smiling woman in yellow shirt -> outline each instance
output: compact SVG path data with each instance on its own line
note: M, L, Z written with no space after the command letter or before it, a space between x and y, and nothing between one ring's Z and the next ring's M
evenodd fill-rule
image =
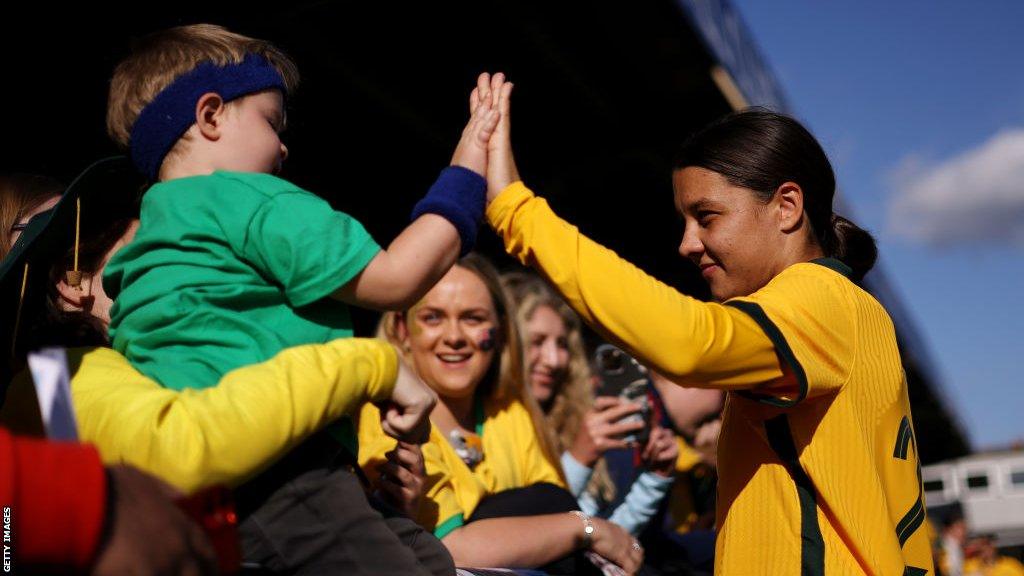
M624 529L606 520L571 514L576 499L565 489L556 453L544 433L543 417L524 385L524 365L520 337L496 270L484 259L472 253L459 261L426 296L404 313L386 313L382 321L383 334L402 351L402 356L440 399L431 413L432 432L422 449L425 473L418 509L411 513L423 527L434 532L452 554L457 566L482 566L502 568L535 568L566 560L582 548L590 548L634 574L642 559L642 549ZM406 488L404 470L388 465L389 455L397 443L383 434L377 409L365 406L358 421L359 461L381 491L392 491L397 479ZM538 490L499 510L482 501L491 496L500 501L525 494L517 490ZM562 494L570 507L542 506L532 497L540 493L557 503ZM388 481L382 481L378 472L384 467ZM510 507L520 515L507 516ZM402 508L416 508L403 500Z
M772 112L752 110L729 115L691 137L683 147L673 178L677 208L686 223L679 253L701 268L716 302L705 303L680 294L579 233L518 181L509 141L509 84L496 91L503 118L491 142L488 220L503 239L507 252L544 275L589 324L680 385L728 390L719 449L720 480L717 513L716 574L838 574L921 575L933 573L929 544L921 526L924 516L918 460L906 384L892 321L879 303L856 284L874 263L876 252L871 236L831 210L835 184L831 166L817 141L796 121Z

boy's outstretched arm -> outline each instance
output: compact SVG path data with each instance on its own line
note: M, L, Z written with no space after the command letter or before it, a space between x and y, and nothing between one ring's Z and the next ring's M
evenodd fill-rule
M491 105L491 98L488 93L486 103L475 106L453 155L450 167L445 170L414 212L414 220L355 277L334 293L334 297L352 305L379 310L404 310L416 303L454 264L460 253L468 252L475 237L477 224L482 217L485 187L483 177L487 169L487 146L498 120L498 113Z

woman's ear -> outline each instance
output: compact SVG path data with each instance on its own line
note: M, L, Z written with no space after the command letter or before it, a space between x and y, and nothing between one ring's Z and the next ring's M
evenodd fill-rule
M394 317L394 333L403 352L410 352L409 329L407 322L406 312L397 312Z
M221 133L221 127L226 109L226 104L219 94L210 92L202 95L197 102L195 115L196 121L195 123L201 135L208 140L219 140Z
M62 276L57 285L57 289L61 300L60 304L63 309L71 311L78 311L89 312L92 308L96 298L92 294L91 285L93 278L92 274L84 273L79 286L72 286L68 284L66 278Z
M783 232L788 233L798 229L802 222L804 210L804 194L802 188L796 183L787 181L780 185L777 190L775 196L779 229Z

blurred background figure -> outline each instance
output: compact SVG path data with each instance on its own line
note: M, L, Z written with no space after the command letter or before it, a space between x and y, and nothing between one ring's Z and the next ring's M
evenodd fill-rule
M1001 555L998 551L996 545L997 540L994 534L984 534L970 538L965 549L965 554L968 558L964 561L963 570L964 576L1024 576L1024 564L1013 558Z
M13 246L30 219L34 216L53 207L61 197L64 187L59 181L42 175L14 173L12 174L0 174L0 230L6 231L0 236L0 259L4 258Z
M939 538L939 555L936 567L945 576L964 576L964 547L968 530L966 521L961 510L957 509L951 509L942 520L942 526Z

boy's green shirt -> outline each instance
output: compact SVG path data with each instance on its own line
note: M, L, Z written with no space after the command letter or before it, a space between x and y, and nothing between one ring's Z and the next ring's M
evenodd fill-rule
M333 210L326 201L282 179L267 174L218 172L211 175L182 178L155 184L143 195L140 226L134 240L115 254L106 267L103 279L105 291L116 300L111 311L110 334L112 344L141 372L171 389L212 387L230 370L266 360L287 347L353 336L348 306L327 297L361 272L381 248L352 216Z

